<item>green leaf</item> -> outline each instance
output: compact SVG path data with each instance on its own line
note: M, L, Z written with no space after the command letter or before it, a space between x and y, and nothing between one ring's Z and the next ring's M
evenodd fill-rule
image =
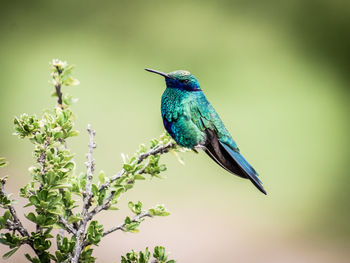
M6 237L5 234L1 234L0 241L0 243L7 246L11 245L11 243L7 241L7 238L3 238L5 236ZM9 234L8 232L7 234Z
M92 184L91 190L93 194L93 196L97 197L99 195L99 191L97 185L96 184Z
M0 156L0 167L4 167L7 166L8 163L5 161L5 158L1 158Z
M107 209L110 210L119 210L119 208L115 206L111 206Z
M32 196L29 197L29 200L31 203L32 204L36 206L37 206L41 203L40 202L37 196L32 195Z
M18 248L18 247L11 250L3 255L3 259L7 259L13 255L18 249Z
M80 216L77 216L73 215L69 217L68 220L69 223L73 223L77 222L82 219Z
M56 140L60 138L63 138L63 132L59 131L57 132L55 132L54 135L54 139L56 139Z
M64 80L63 84L66 86L76 86L80 84L79 80L75 79L74 78L70 76L69 78L68 76L68 78Z
M135 180L145 180L146 178L140 174L136 174L134 177Z
M105 181L105 174L103 170L101 170L98 176L99 181L102 185Z
M78 136L79 134L79 132L74 130L72 131L71 131L67 134L67 138L68 137Z
M131 211L137 215L141 213L142 211L142 204L139 200L138 203L134 204L134 203L130 201L128 204L128 208L129 207Z
M35 217L34 213L30 212L27 216L26 214L26 218L35 223L36 223L36 215Z
M133 188L133 184L128 184L124 186L125 191L126 190L130 190L129 189Z
M98 200L98 204L101 205L105 199L106 195L106 189L104 189L99 192Z
M128 206L132 211L134 207L134 203L131 201L128 202Z
M74 168L75 165L74 162L67 162L69 163L65 164L64 168L69 169L70 169L70 170Z
M161 164L159 167L160 171L162 172L167 170L167 168L165 164Z
M123 166L123 170L124 169L128 172L132 170L133 168L133 166L129 164L125 163Z
M12 216L9 210L6 210L3 216L4 220L6 221L11 218L12 218Z

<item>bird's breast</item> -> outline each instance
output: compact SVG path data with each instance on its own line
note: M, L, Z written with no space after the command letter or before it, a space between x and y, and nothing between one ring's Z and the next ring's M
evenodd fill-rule
M189 148L193 148L200 143L205 140L205 134L201 131L198 128L192 121L190 107L189 105L192 103L195 98L193 98L190 92L181 90L167 88L163 94L161 104L161 110L163 121L164 127L177 143L182 146Z

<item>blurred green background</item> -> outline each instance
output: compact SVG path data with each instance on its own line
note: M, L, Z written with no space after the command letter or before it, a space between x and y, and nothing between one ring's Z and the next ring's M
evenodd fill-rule
M76 154L77 171L84 169L84 155L87 150L87 136L85 128L89 122L97 130L97 147L96 152L97 170L102 169L110 175L119 170L121 165L120 152L133 153L139 144L159 135L163 130L160 113L160 98L165 85L164 80L143 70L146 66L167 72L184 68L197 76L205 93L222 118L246 157L260 173L269 196L263 196L249 182L230 175L214 163L204 154L187 153L183 155L186 165L181 166L171 154L162 160L168 164L167 179L142 182L124 198L120 212L106 212L102 220L109 226L119 224L126 211L126 201L144 200L145 208L163 202L172 213L170 217L151 220L143 223L140 234L115 233L107 237L95 251L99 262L116 262L125 251L161 244L165 246L179 262L282 262L348 262L350 243L350 188L349 164L350 2L338 0L194 1L7 1L1 0L0 8L0 156L6 156L10 163L8 168L1 170L1 176L9 174L8 192L18 193L18 188L29 180L27 169L34 161L31 155L32 145L13 136L13 117L23 112L40 114L44 108L55 106L55 98L50 98L49 71L48 62L55 57L77 65L75 75L82 84L69 90L80 101L72 107L77 116L76 124L82 135L68 142ZM25 249L21 248L10 260L22 263Z

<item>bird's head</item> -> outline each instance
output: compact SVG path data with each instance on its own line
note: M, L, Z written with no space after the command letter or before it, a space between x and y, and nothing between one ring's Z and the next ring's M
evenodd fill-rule
M150 69L146 69L146 72L147 71L158 74L164 77L166 82L167 88L172 88L189 91L201 91L201 89L198 80L190 72L182 70L172 71L174 72L164 73L156 70Z

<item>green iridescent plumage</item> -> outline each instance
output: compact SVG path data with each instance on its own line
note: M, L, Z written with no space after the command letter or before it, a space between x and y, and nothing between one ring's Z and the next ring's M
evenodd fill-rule
M169 122L172 123L172 128L170 132L178 144L184 147L193 148L205 141L206 137L205 130L210 129L217 132L219 138L226 142L235 149L238 149L235 143L225 127L223 123L214 109L208 102L203 92L192 92L183 90L167 88L164 92L162 96L161 110L163 118L166 118L165 122Z
M162 96L161 107L161 111L165 128L178 144L184 147L191 148L201 148L216 162L225 169L230 172L244 178L250 179L255 186L262 192L266 194L261 182L258 178L258 174L248 162L244 158L241 154L234 140L225 127L222 121L203 93L197 80L194 76L187 71L180 70L168 73L165 73L149 69L145 69L161 75L165 77L167 87Z

